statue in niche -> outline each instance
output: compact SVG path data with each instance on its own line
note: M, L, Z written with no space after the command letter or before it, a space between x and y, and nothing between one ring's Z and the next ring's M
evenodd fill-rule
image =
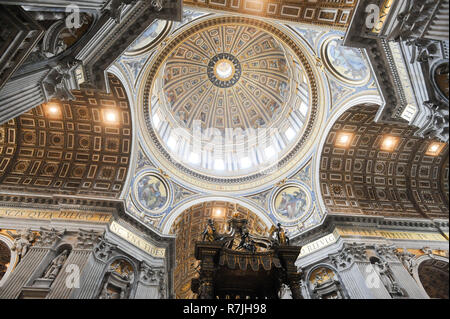
M131 286L134 281L134 273L133 268L129 262L123 259L120 259L115 261L109 266L104 278L104 282L100 293L98 299L128 299L131 287Z
M14 238L14 243L11 249L12 251L16 251L20 262L22 259L28 251L28 250L32 243L36 238L36 235L29 229L31 228L27 228L23 230L18 230L17 233L13 233L8 230L8 234L13 238Z
M322 267L315 270L311 275L309 280L310 282L313 297L317 299L344 299L344 296L341 290L341 286L340 282L336 278L335 273L330 269Z
M53 259L51 263L45 272L44 271L44 276L41 278L47 279L54 280L58 275L61 269L68 257L69 253L67 249L63 251L63 252Z
M389 266L387 262L379 259L378 259L373 262L373 265L382 283L385 287L391 296L404 296L403 292L396 281Z

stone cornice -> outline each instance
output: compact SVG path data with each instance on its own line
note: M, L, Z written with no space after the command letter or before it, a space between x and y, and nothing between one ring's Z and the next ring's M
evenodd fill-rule
M448 231L449 227L449 220L436 220L412 219L388 218L380 216L348 215L327 215L323 223L319 226L311 230L297 236L291 239L292 244L295 245L299 244L304 245L314 241L328 234L332 233L337 226L350 226L354 228L381 229L385 230L406 231L415 231L439 233L438 226L441 230Z

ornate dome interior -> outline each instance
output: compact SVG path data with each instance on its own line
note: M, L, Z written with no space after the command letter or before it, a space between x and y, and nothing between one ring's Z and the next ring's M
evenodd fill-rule
M156 0L148 1L116 0L72 1L0 0L0 299L165 299L182 298L217 299L327 299L411 299L448 298L449 250L449 77L448 0L430 1L370 0ZM368 21L367 5L380 10L379 21Z
M179 34L175 39L176 45L161 65L153 87L150 108L152 125L160 142L173 159L196 172L216 177L240 177L266 169L276 163L289 152L302 135L309 117L310 103L310 83L301 62L291 49L273 34L257 26L240 22L227 23L221 19L198 26L192 27Z

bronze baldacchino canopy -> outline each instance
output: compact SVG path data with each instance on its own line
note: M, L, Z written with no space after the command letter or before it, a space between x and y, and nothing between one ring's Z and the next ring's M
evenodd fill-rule
M239 218L236 213L228 222L228 233L222 234L217 232L214 221L210 219L203 234L202 241L196 242L195 255L196 259L200 261L198 278L192 280L191 289L201 299L278 299L282 285L286 285L291 289L293 299L303 299L300 289L301 272L298 272L295 262L300 254L301 246L289 246L289 240L280 224L271 228L269 236L263 236L250 234L247 227L248 220L244 218Z

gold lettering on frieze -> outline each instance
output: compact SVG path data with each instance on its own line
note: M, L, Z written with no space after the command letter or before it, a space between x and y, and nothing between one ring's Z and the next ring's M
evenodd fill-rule
M300 253L299 258L315 252L336 242L341 237L377 237L391 239L399 239L438 241L448 241L443 236L438 233L428 233L408 232L392 231L382 230L360 229L346 228L336 227L333 233L327 235L317 240L303 246ZM448 233L444 234L448 237Z
M100 223L108 223L111 219L111 215L107 213L84 212L74 211L39 211L27 209L21 209L9 208L7 209L0 209L0 217L9 218L33 219L42 220L60 219L67 220L82 221Z
M302 247L299 257L303 257L309 254L319 250L332 244L336 242L339 236L334 232L332 233L327 235Z
M165 248L160 248L155 246L127 229L121 225L114 221L113 221L110 226L111 231L132 244L153 256L159 258L165 258Z
M366 237L380 237L390 239L399 239L406 240L404 239L415 240L419 240L442 241L447 241L444 237L438 233L429 233L407 232L396 231L380 230L370 230L347 228L336 227L336 231L343 237L353 236Z

